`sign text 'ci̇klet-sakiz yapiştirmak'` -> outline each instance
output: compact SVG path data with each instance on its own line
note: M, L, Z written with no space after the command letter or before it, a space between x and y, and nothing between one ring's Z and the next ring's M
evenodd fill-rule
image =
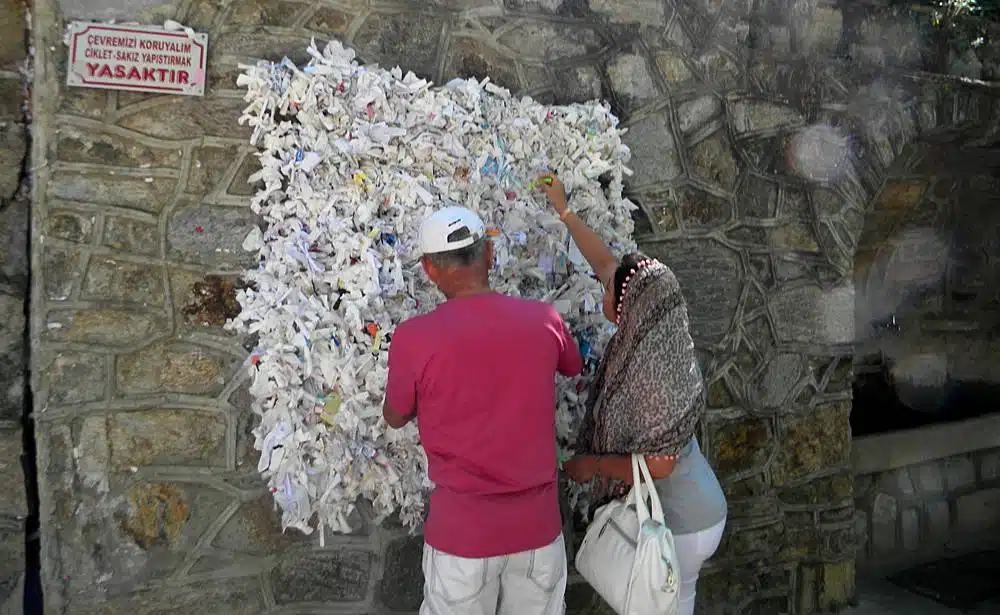
M207 34L168 30L157 26L120 25L75 22L69 25L69 60L67 85L74 86L193 96L204 96L206 78Z

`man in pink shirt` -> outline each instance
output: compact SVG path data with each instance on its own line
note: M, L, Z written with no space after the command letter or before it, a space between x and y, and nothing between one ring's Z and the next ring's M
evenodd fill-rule
M559 507L555 439L555 373L575 377L583 368L578 348L560 315L546 303L505 296L491 291L488 278L493 255L482 220L473 212L462 207L445 207L426 219L421 230L422 264L428 276L448 299L433 311L399 324L390 340L388 384L383 413L388 425L399 429L415 418L428 459L430 478L435 484L424 529L424 598L419 615L563 615L567 570Z

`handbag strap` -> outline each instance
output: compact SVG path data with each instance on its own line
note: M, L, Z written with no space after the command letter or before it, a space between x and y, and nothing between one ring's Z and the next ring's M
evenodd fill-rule
M644 455L634 455L633 458L638 457L638 465L646 482L647 493L650 499L650 505L652 509L652 519L661 525L665 525L665 518L660 499L650 472Z
M645 502L646 498L642 491L643 483L643 477L640 473L639 464L639 459L643 459L644 464L644 456L633 454L631 457L631 461L633 480L633 488L630 494L630 499L635 504L638 521L638 527L641 529L645 522L650 518L650 514Z

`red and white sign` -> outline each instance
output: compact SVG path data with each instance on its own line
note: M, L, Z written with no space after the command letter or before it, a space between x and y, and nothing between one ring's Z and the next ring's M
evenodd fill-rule
M106 25L86 22L75 22L69 25L69 64L67 72L67 85L72 86L194 96L203 96L205 90L208 35L203 33L189 34L183 31L169 31L156 26Z

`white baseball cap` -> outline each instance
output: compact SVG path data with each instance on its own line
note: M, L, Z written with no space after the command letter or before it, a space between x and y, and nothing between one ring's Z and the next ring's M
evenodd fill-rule
M448 206L437 211L423 221L420 233L420 246L423 254L430 254L447 252L457 250L471 245L485 236L485 226L481 218L474 212L466 208L458 206Z

